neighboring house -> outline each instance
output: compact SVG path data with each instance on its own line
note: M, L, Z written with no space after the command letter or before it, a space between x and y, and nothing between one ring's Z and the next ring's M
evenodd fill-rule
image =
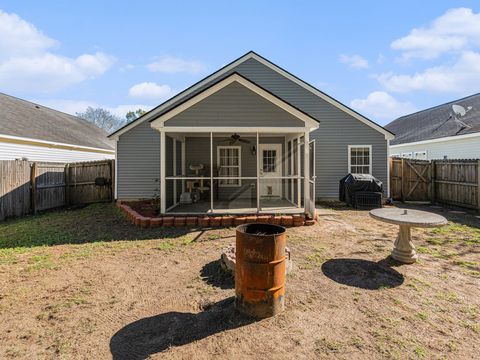
M387 129L395 133L395 139L390 142L390 156L428 160L441 159L480 159L480 93L471 96L408 115L399 118L387 125Z
M113 159L115 155L113 142L108 139L105 131L83 119L14 97L0 93L0 160L25 159L31 161L67 163L107 159Z
M240 213L253 212L286 213L302 212L313 213L316 199L338 198L339 180L349 172L372 174L384 183L386 195L388 191L388 141L393 138L393 134L288 72L253 52L249 52L109 136L116 140L117 174L116 199L124 200L160 197L161 213ZM195 194L194 203L189 205L189 194Z

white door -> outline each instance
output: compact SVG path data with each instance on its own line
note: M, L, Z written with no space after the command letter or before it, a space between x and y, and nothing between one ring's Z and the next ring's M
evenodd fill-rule
M282 176L282 156L281 154L282 144L259 144L260 172L260 196L265 197L281 197L282 180L278 178Z

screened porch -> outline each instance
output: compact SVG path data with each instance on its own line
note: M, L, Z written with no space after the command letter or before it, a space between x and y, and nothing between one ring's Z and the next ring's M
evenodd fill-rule
M277 214L292 214L309 212L314 193L314 143L310 142L305 149L306 136L308 142L308 133L254 132L175 132L163 131L161 135L165 145L164 158L165 176L160 179L160 186L164 194L162 213L177 214L245 214L254 213Z

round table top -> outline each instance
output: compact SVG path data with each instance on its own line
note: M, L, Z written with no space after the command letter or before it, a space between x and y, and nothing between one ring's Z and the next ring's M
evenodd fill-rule
M410 209L390 208L378 208L370 211L370 216L375 219L392 224L403 225L407 225L413 227L437 227L445 225L448 222L446 218L440 215L424 211Z

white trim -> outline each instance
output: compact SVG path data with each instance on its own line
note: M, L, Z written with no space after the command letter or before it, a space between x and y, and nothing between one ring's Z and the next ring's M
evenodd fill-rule
M214 203L213 196L214 187L213 180L213 132L210 132L210 210L212 213L214 209L213 205Z
M32 142L37 143L50 145L53 147L58 146L65 147L69 147L73 149L81 151L83 149L112 154L115 154L115 150L113 150L102 148L84 146L59 142L56 142L31 138L15 136L2 134L0 132L0 142L2 138L28 142Z
M297 136L297 168L296 172L298 176L301 176L301 136ZM301 182L297 180L297 207L301 208Z
M390 140L387 140L387 178L387 198L390 198Z
M460 140L465 139L471 138L480 137L480 132L476 132L478 133L473 133L461 135L451 136L434 139L425 140L413 142L408 142L399 144L391 145L390 144L390 148L394 148L412 145L418 145L434 143L446 141Z
M115 160L114 162L115 170L114 177L115 175L114 184L114 200L118 199L118 142L116 139L115 144Z
M160 187L160 209L163 215L166 211L166 186L165 181L166 173L166 148L165 144L166 140L166 136L164 131L160 131Z
M354 148L369 148L369 174L372 175L372 145L358 145L354 144L356 145L348 145L348 165L347 172L350 173L351 173L351 149ZM366 166L364 165L354 165L357 166Z
M218 185L219 189L220 187L224 188L233 187L241 187L241 172L242 168L241 163L241 153L242 147L240 146L228 145L222 146L218 146L217 144L217 166L219 170L220 168L220 150L223 149L236 149L238 152L238 166L227 166L230 167L238 167L239 175L235 177L221 177L219 176L215 178L221 180L226 179L230 180L235 180L240 177L238 184L223 184L219 181Z
M303 173L304 179L304 208L306 213L313 217L314 211L314 206L312 210L310 195L310 177L309 172L310 168L310 164L309 133L305 131L304 138L304 175Z
M181 162L182 172L182 176L186 176L186 142L184 138L183 141L181 143ZM182 188L181 192L183 193L185 190L185 180L182 179Z
M138 120L131 123L124 128L115 133L111 134L110 137L117 138L124 133L147 120L152 119L168 107L195 91L217 78L230 71L242 63L250 59L254 59L280 74L295 83L316 95L370 127L385 135L385 139L393 139L395 136L382 127L350 109L336 100L316 89L310 85L283 70L269 61L252 52L249 52L218 71L208 76L190 88L168 100L157 108L148 113Z
M257 205L257 212L261 212L260 192L260 162L259 137L259 133L257 130L256 135L256 153L257 157L256 166L256 185Z
M224 132L225 133L254 133L259 132L260 134L265 133L277 134L296 133L303 133L306 131L312 131L316 129L305 127L244 127L240 126L234 127L224 127L202 126L189 127L185 126L180 126L172 127L167 126L163 127L155 127L155 129L168 131L169 133L173 132L188 133L188 134L195 133L209 133L212 131L216 133Z
M174 138L172 138L173 154L173 170L174 176L177 176L177 154L176 141L178 141ZM173 196L174 196L173 200L173 204L176 205L177 203L177 182L176 179L173 183Z
M245 78L237 74L232 74L206 90L193 97L152 121L150 125L154 128L169 126L164 123L187 109L219 91L232 83L236 82L281 108L304 122L306 127L318 129L319 123L317 120L302 112L292 106L279 98L271 94Z

